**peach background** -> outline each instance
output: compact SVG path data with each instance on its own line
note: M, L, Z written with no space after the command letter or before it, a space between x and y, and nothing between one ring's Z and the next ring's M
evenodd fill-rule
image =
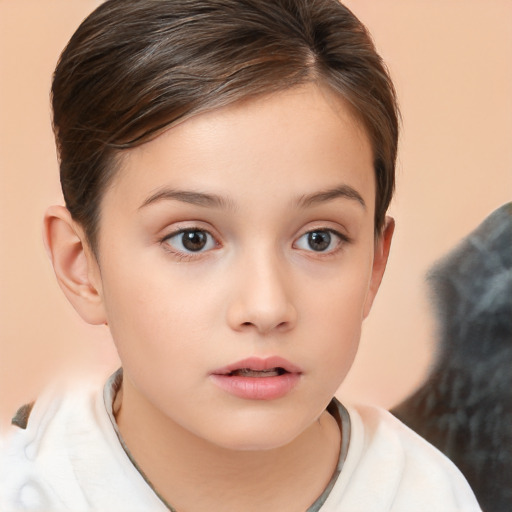
M498 206L512 199L512 6L511 0L347 0L347 4L368 26L395 79L404 119L398 170L398 190L392 209L398 225L387 275L370 319L365 324L361 349L353 369L340 395L389 407L406 396L424 379L435 343L434 321L428 306L424 275L429 266ZM67 367L71 373L92 372L105 373L116 367L116 356L105 328L86 326L67 303L56 284L41 241L41 218L48 204L61 202L55 153L49 118L48 93L51 75L61 49L82 19L100 2L95 0L0 0L0 426L5 426L16 407L33 398L52 377Z

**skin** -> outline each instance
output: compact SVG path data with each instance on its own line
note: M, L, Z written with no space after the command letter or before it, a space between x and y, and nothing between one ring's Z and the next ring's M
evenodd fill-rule
M136 461L161 495L179 511L256 510L304 511L326 487L337 463L341 431L325 409L353 364L364 318L368 315L386 264L393 228L390 218L379 237L374 232L375 180L369 139L345 102L318 85L311 84L193 117L144 145L124 153L118 174L102 200L98 258L92 254L81 229L63 207L52 207L46 215L46 243L62 288L83 319L92 323L108 323L124 368L122 399L117 419L120 431ZM301 369L297 384L285 396L271 400L249 400L231 395L213 382L212 371L248 357L271 357L282 357ZM190 251L183 244L182 229L207 240L201 250ZM327 247L311 244L310 231L324 241L330 239Z

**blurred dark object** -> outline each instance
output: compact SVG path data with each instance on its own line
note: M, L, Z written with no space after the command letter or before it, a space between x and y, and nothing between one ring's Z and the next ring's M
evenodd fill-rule
M472 487L484 512L512 512L512 203L508 203L494 212L452 251L431 269L428 278L438 320L439 338L438 350L433 367L424 386L390 412L447 455L461 470Z

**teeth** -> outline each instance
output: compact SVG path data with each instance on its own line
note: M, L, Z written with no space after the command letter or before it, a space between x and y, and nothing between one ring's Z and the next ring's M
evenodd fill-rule
M247 368L243 368L235 371L230 374L234 376L251 377L272 377L281 375L286 372L280 368L274 368L263 370L258 371Z

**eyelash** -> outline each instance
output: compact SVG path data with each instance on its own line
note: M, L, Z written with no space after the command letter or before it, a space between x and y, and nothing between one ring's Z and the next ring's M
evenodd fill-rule
M316 257L320 257L324 258L336 255L342 248L346 244L351 243L352 240L346 235L338 231L331 228L320 227L318 228L311 229L304 233L294 242L294 246L297 246L298 242L305 237L307 237L315 233L319 233L333 235L337 238L337 242L335 247L329 250L320 251L316 251L312 249L302 249L306 252L314 254ZM330 240L329 245L333 242ZM296 248L301 249L300 246Z
M181 250L173 247L169 241L174 238L176 238L186 233L201 233L206 235L212 241L217 248L220 245L214 236L206 229L197 227L188 227L179 229L167 235L160 240L160 245L167 251L172 254L181 261L188 261L193 259L197 259L197 257L213 249L213 247L203 250L203 248L196 251L191 250L187 252L187 249ZM181 244L183 247L183 238ZM207 239L206 246L208 243Z
M197 227L187 227L178 229L162 238L159 243L170 253L181 261L190 261L199 257L215 248L221 245L208 230ZM308 230L295 240L291 247L316 255L318 257L328 257L337 254L345 244L351 243L351 239L338 231L330 228L322 227ZM206 235L215 245L206 249L201 248L197 251L189 250L181 250L173 247L169 242L172 239L186 233L201 233ZM296 246L300 240L313 234L318 233L333 235L338 239L336 246L329 250L316 251L312 249L306 249ZM333 242L330 239L329 245ZM183 247L183 238L181 244ZM208 239L205 244L208 245Z

